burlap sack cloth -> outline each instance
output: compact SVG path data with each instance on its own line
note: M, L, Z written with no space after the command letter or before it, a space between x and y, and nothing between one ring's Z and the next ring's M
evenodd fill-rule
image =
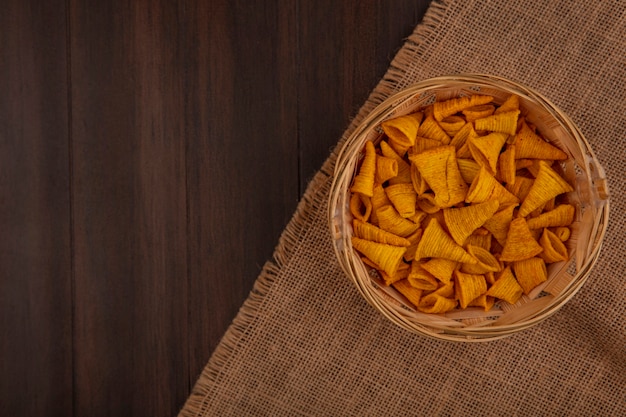
M625 248L626 181L626 3L620 0L606 1L503 0L491 1L436 1L393 61L389 70L343 136L344 140L365 114L389 95L415 81L434 76L463 72L491 73L522 82L542 92L572 117L586 136L606 170L612 195L610 225L599 262L582 290L555 315L534 328L502 340L480 343L459 343L435 341L397 328L361 299L335 261L325 211L335 155L331 155L309 187L277 247L274 261L266 265L249 297L204 370L180 415L185 416L366 416L566 416L626 416L626 252Z

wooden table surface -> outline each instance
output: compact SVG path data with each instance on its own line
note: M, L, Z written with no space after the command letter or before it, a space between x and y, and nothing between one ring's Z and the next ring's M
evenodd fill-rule
M391 59L425 13L429 1L407 0L338 1L334 0L216 1L66 1L4 0L0 18L0 416L171 416L179 412L206 362L251 289L310 180L389 65Z

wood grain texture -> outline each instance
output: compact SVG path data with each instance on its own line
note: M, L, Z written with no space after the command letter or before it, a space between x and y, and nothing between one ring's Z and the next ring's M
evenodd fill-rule
M184 68L181 64L183 46L179 34L178 7L175 2L90 2L72 1L70 5L72 76L73 200L75 256L75 411L77 415L173 415L187 391L187 330L188 296L187 290L186 189L184 120L182 116Z
M392 59L420 20L429 5L428 1L405 0L392 2L376 0L338 2L330 0L300 2L299 20L300 24L298 48L300 52L298 85L299 103L298 120L300 151L300 180L302 190L324 162L348 125L387 70Z
M188 343L190 350L190 385L195 382L208 358L248 294L263 265L271 256L280 234L294 210L298 199L298 169L296 64L297 44L296 3L290 0L265 2L219 0L205 3L200 2L186 12L186 20L189 24L186 87L188 109L185 113L187 146L187 173L189 221L189 248L190 334Z
M72 312L68 140L66 46L66 30L65 11L61 2L14 1L4 2L0 16L0 416L35 415L62 416L72 412Z
M0 16L0 234L0 415L102 416L106 415L163 416L176 414L273 251L304 190L429 4L423 0L346 2L277 0L261 2L220 0L175 2L170 0L33 2L11 0Z

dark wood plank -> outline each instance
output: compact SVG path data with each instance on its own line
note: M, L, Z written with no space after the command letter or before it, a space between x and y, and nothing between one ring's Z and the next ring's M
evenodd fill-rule
M300 148L300 182L302 191L329 155L332 149L373 89L385 73L395 54L423 16L430 3L428 0L407 0L397 1L375 0L339 2L332 0L300 1L299 18L299 75L298 84L299 104L298 121Z
M289 0L262 2L220 0L208 2L198 2L186 12L187 30L186 120L188 144L188 159L190 318L188 344L190 348L190 385L195 382L210 355L250 291L263 265L271 256L280 234L295 209L298 199L297 95L297 27L296 2Z
M314 1L239 2L215 1L194 10L189 30L193 33L188 70L188 104L193 111L187 110L190 144L188 167L190 243L190 373L193 383L251 288L263 264L270 256L285 225L310 179L321 165L359 107L384 73L397 50L427 9L428 1L394 2L394 7L383 1L354 2Z
M170 416L175 414L188 392L188 346L187 319L188 315L186 190L184 105L185 69L181 63L186 46L179 35L186 22L181 21L177 2L162 1L128 2L96 2L73 0L70 4L72 75L73 194L75 247L75 413L80 416L121 415L144 416Z
M72 354L71 317L72 313L68 131L65 10L63 2L46 2L11 0L3 3L0 15L0 416L26 416L33 415L72 416Z
M0 15L0 139L0 235L11 237L0 241L0 415L173 415L182 406L195 380L257 278L263 264L268 260L308 181L318 169L428 5L423 1L381 1L349 2L276 0L269 2L230 1L192 2L151 1L139 2L92 2L69 0L69 26L64 5L11 2ZM65 47L67 28L70 48Z

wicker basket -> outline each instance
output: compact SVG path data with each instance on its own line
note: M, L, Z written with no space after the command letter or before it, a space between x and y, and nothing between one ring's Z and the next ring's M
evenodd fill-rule
M346 141L339 153L329 199L329 219L335 252L342 268L365 299L388 319L407 330L436 338L457 341L481 341L498 339L533 326L552 315L570 299L586 281L597 259L607 227L609 210L608 192L604 172L587 141L569 117L547 99L529 88L505 79L487 75L470 74L433 78L418 83L387 99L369 114ZM418 311L392 287L385 286L373 269L364 265L351 246L352 216L349 209L349 190L365 141L370 140L376 143L381 139L380 123L386 119L410 113L434 102L475 93L493 95L497 104L513 93L520 97L520 105L528 111L527 119L535 125L545 138L566 152L570 158L561 164L566 180L576 188L567 196L570 203L576 206L576 215L568 243L569 261L552 264L548 267L548 280L520 299L515 305L500 301L488 312L475 308L456 310L443 314L426 314Z

